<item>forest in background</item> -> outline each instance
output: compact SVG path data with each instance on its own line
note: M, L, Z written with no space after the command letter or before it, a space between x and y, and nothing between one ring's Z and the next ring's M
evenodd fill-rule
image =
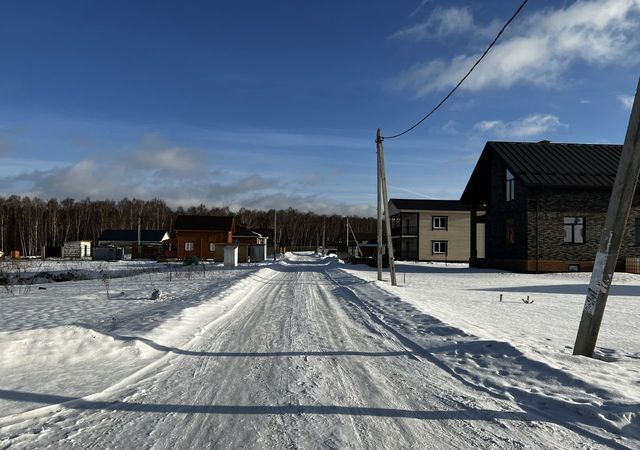
M243 208L238 211L231 211L228 207L208 209L205 205L171 208L161 199L145 200L123 198L117 201L84 199L79 201L69 198L59 201L55 199L44 199L15 196L0 197L0 249L6 254L12 250L19 250L22 255L31 256L39 255L42 246L61 246L67 241L90 240L95 243L102 232L107 229L136 229L140 217L142 229L164 230L171 231L177 214L202 215L234 215L237 223L248 228L273 229L274 210L263 211ZM290 208L277 211L278 243L285 247L315 246L318 239L322 240L322 231L324 222L327 244L346 240L346 218L339 215L321 215L310 212L301 212ZM355 233L375 233L376 223L374 218L349 217L349 222Z

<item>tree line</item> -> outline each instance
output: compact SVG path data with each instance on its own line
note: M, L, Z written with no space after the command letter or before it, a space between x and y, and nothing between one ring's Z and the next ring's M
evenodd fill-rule
M226 207L215 207L209 208L202 204L198 206L171 208L161 199L143 200L126 198L119 200L76 200L68 198L60 201L56 199L45 200L23 196L14 196L0 197L0 248L5 254L13 250L19 250L22 255L31 256L39 255L42 246L51 247L61 246L68 241L89 240L96 243L101 233L108 229L137 229L139 219L142 229L171 231L176 217L180 214L197 215L232 215L236 217L236 222L248 228L265 230L273 228L274 212L277 214L278 244L288 247L314 246L321 241L324 227L327 244L346 240L345 217L338 215L322 215L309 212L302 212L291 208L275 211L268 211L243 208L235 212ZM374 218L349 217L350 224L357 236L375 233L376 225Z

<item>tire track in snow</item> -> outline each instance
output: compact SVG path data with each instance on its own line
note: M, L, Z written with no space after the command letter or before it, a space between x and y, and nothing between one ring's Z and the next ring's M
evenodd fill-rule
M254 280L254 285L231 312L212 324L185 352L172 354L168 362L134 383L109 402L85 402L35 423L28 423L26 428L38 426L42 431L37 435L24 434L11 441L17 448L36 442L40 446L156 448L192 447L311 448L321 447L380 448L520 448L524 445L541 448L553 442L580 442L560 429L541 430L529 428L520 413L509 408L506 403L463 383L449 372L425 359L415 357L414 352L345 293L340 285L332 282L326 265L298 265L292 264L272 267L273 276ZM507 427L497 419L504 419L515 426Z

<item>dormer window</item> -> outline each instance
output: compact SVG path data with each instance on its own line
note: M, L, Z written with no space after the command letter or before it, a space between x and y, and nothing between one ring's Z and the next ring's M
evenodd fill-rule
M506 201L510 201L514 200L515 196L515 182L513 174L507 169L506 170L506 183L505 187L506 197Z

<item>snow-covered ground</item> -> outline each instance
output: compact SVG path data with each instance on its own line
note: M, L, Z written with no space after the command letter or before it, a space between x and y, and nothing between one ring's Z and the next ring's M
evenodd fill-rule
M103 390L165 354L162 345L179 346L187 342L204 327L234 306L234 292L243 288L243 284L234 285L260 269L261 265L247 265L227 271L218 263L184 267L180 264L143 261L121 261L108 263L92 261L34 261L11 262L6 268L29 282L0 287L0 371L3 389L37 388L40 392L49 393L85 395ZM42 277L43 273L73 273L86 280L70 282L53 282ZM0 408L5 414L28 410L35 406L28 402L11 402L5 405L0 400ZM157 299L152 299L152 292L157 289L161 292Z
M399 264L399 287L376 281L376 270L309 255L290 255L278 264L246 265L228 271L216 264L189 268L132 262L86 268L89 280L32 285L29 290L5 290L0 299L0 447L202 448L206 447L303 448L640 448L640 276L616 274L598 346L598 361L571 355L589 274L525 275L470 269L463 265ZM151 300L152 290L160 289L160 298ZM532 304L520 301L528 295Z

